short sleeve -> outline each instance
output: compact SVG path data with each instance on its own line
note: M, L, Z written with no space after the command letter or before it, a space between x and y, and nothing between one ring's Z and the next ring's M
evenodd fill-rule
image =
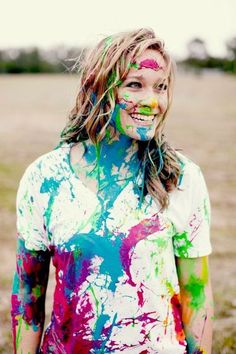
M174 212L176 214L173 216L176 232L173 238L174 253L177 257L186 258L195 258L209 255L212 250L210 240L210 204L208 192L203 174L198 166L193 163L189 162L187 166L184 169L185 171L183 175L181 184L173 199L173 204L172 216Z
M38 166L33 164L28 167L23 176L20 182L17 194L16 205L17 222L17 226L18 238L25 240L25 245L27 249L37 251L41 250L45 251L49 246L48 238L44 221L44 216L43 197L40 191L41 180L39 168Z

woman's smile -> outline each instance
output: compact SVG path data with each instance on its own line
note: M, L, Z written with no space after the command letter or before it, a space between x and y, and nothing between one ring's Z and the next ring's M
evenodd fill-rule
M156 116L154 115L148 115L132 113L130 115L133 120L139 125L143 126L147 126L152 125L154 120Z

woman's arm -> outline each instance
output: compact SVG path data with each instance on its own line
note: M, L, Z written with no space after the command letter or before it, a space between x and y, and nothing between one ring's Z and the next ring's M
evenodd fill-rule
M180 287L182 310L182 317L188 348L188 354L197 354L204 353L211 354L212 337L213 300L208 265L208 257L190 258L180 258L176 257L176 261Z
M12 296L12 309L11 309L13 333L13 339L14 353L19 353L36 354L39 348L43 330L45 315L45 298L48 279L50 259L50 251L30 251L25 246L25 242L19 238L18 240L17 255L17 269L14 276Z

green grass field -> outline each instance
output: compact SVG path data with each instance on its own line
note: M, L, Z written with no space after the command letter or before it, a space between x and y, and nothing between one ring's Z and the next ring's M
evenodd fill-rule
M235 195L236 189L236 106L235 102L236 78L218 73L206 73L198 75L179 73L177 78L173 105L166 128L166 132L169 140L175 148L181 148L183 152L201 166L209 189L212 206L212 235L213 253L210 258L215 304L215 310L213 354L230 354L236 353L236 223L235 213L236 201ZM0 115L1 119L0 138L0 202L1 224L0 232L1 248L0 287L0 353L8 354L12 352L10 322L10 298L11 284L15 263L15 197L19 179L27 165L40 155L50 150L58 143L59 135L66 121L68 113L74 102L77 86L77 80L75 76L51 75L28 75L16 76L0 76ZM53 290L53 280L50 280L48 292L50 298ZM48 313L51 305L48 301Z

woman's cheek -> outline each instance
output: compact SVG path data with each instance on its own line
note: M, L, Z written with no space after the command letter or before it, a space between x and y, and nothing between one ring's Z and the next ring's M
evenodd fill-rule
M161 114L164 114L166 111L168 107L168 98L166 94L164 97L161 97L160 95L159 99L158 104L159 102L159 109Z
M118 97L118 102L121 106L121 108L128 110L128 111L134 108L137 104L137 100L135 96L135 95L126 92L124 93Z

